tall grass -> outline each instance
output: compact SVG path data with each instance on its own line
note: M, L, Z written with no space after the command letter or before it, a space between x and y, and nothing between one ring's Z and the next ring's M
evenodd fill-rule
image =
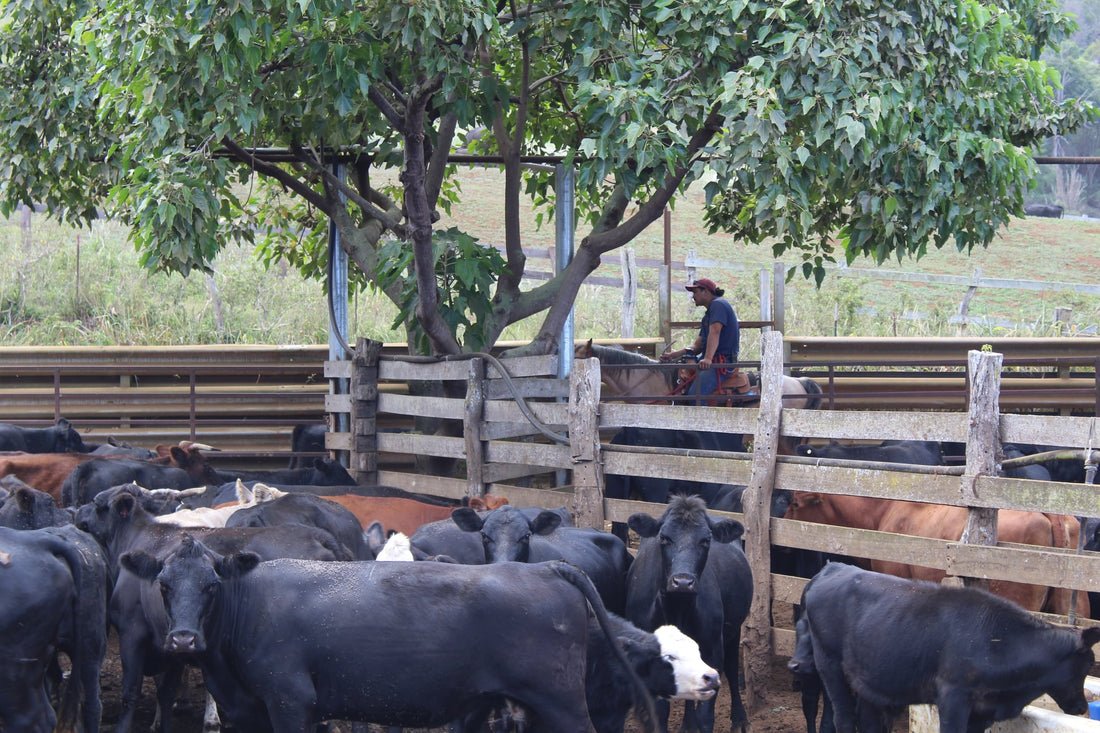
M84 231L60 226L40 214L32 217L29 241L18 216L0 223L0 345L150 345L232 343L311 344L327 342L328 313L323 286L283 266L265 269L250 250L231 246L220 255L210 276L198 273L186 278L143 270L122 226L105 220ZM1100 319L1100 297L1066 292L980 289L969 302L969 316L978 320L965 327L950 322L966 296L965 288L829 276L820 289L798 276L785 286L785 332L793 336L952 336L1046 336L1061 333L1054 319L1055 308L1072 307L1069 333L1095 333ZM1100 222L1027 218L1012 224L990 248L966 256L953 250L932 252L919 261L892 262L885 269L916 272L1038 280L1095 283L1100 257ZM672 213L672 258L682 262L691 251L700 258L736 264L737 269L699 271L721 283L742 319L761 320L761 270L770 273L773 263L770 247L738 243L728 235L708 233L702 225L702 194L693 190L679 199ZM462 202L438 224L463 228L487 243L503 243L502 176L491 167L462 170ZM623 309L621 288L586 284L576 300L575 334L578 338L619 336ZM404 332L390 328L396 309L383 295L367 291L353 295L348 310L352 337L403 342ZM639 267L634 333L638 336L659 335L656 269ZM658 221L630 244L638 258L662 259L665 229ZM673 274L673 321L695 321L701 315L681 286L682 270ZM522 224L527 248L544 249L553 245L553 226L537 228L532 211L525 211ZM501 338L523 342L536 335L541 315L510 326ZM744 333L742 355L751 360L758 353L756 332ZM595 274L606 277L622 277L618 264L606 264ZM550 261L529 258L529 270L550 270ZM675 334L677 344L688 344L694 335L688 329ZM874 268L873 263L855 262L853 267Z

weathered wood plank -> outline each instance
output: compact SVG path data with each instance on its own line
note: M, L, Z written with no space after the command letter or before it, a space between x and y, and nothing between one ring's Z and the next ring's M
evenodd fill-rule
M569 381L553 378L523 378L512 381L515 392L526 399L567 399L569 392ZM513 390L503 380L492 380L487 382L485 387L486 399L511 399L515 396Z
M486 461L494 463L509 463L524 464L554 468L570 468L572 464L569 447L560 445L553 445L541 443L502 441L492 441L487 443L486 450Z
M379 433L377 439L379 451L415 455L428 455L460 459L465 457L465 444L463 438L427 435L412 433Z
M455 398L425 397L406 395L380 393L378 400L378 412L420 417L432 417L461 420L464 416L465 404L464 399Z
M628 446L604 445L601 451L603 458L603 469L605 474L617 474L669 479L682 478L698 481L746 485L749 480L751 468L747 455L696 450L679 451L675 454L655 453L641 453L630 450Z

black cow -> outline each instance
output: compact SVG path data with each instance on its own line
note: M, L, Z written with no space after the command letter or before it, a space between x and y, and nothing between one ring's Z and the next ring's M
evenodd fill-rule
M477 566L443 563L337 563L324 566L311 562L280 560L260 564L250 552L224 556L195 543L161 560L143 553L127 554L127 566L150 582L159 581L171 622L164 646L197 661L225 719L243 731L305 732L322 719L356 720L394 726L433 727L475 715L508 698L532 712L537 731L589 731L585 697L585 672L589 605L611 640L610 645L626 669L631 667L613 636L605 609L589 578L568 563L505 563ZM643 683L632 675L631 684L640 702L650 703ZM240 621L264 618L263 624Z
M1092 627L1077 631L1060 628L1032 616L1017 605L979 589L947 586L886 575L843 564L830 564L809 582L802 597L812 640L814 661L832 703L837 730L846 733L855 731L858 696L860 720L875 720L874 711L889 717L895 707L916 704L936 704L942 733L980 733L997 721L1017 717L1026 705L1042 694L1049 694L1064 712L1076 716L1088 711L1082 684L1093 663L1093 647L1100 639L1100 628Z
M820 729L820 733L835 733L835 728L831 703L824 691L823 685L814 663L812 641L809 630L809 622L807 616L803 613L796 623L796 646L787 666L794 676L800 689L802 709L806 722L807 733L818 733L817 713L823 697L823 708Z
M729 519L717 520L707 514L705 503L697 497L674 497L659 520L643 513L631 515L628 526L643 538L628 577L626 617L641 628L651 630L666 624L673 624L695 639L706 662L725 674L732 699L731 729L745 730L749 722L739 692L739 650L741 626L748 614L752 596L752 574L739 541L744 531L742 523ZM699 703L685 702L684 729L709 732L714 728L714 699ZM669 704L663 703L658 708L663 726L667 726Z
M795 449L798 455L831 459L883 462L922 465L943 465L944 461L940 444L934 441L903 440L899 441L883 441L880 445L866 446L850 446L831 440L828 444L821 446L800 445Z
M227 519L225 527L274 527L292 525L302 525L319 528L329 533L348 549L355 560L370 560L374 557L367 543L362 525L357 517L345 507L337 503L312 494L292 492L280 497L238 510Z
M299 457L299 453L311 453L322 452L326 450L325 441L325 435L327 431L327 425L304 425L300 424L293 427L291 439L291 449L293 454L290 459L289 468L299 468L303 459Z
M132 729L135 708L141 692L143 676L157 675L157 699L162 733L167 733L170 716L166 714L175 698L184 666L182 659L164 656L161 646L167 628L160 592L131 573L123 571L122 555L137 550L159 557L171 552L187 537L198 537L223 552L249 551L262 559L293 557L327 561L352 559L349 551L325 531L313 527L293 526L276 528L186 528L158 523L141 507L139 492L130 487L118 487L98 496L110 495L106 507L89 515L82 508L78 515L78 525L87 530L104 546L113 574L117 577L109 602L109 617L118 634L123 674L119 720L115 733L126 733Z
M0 423L0 451L18 451L36 453L86 452L86 447L81 437L67 419L60 418L54 426L43 428L29 428L7 423Z
M0 644L4 651L0 658L0 726L6 730L33 733L51 733L60 718L59 730L77 730L78 707L83 700L82 724L85 733L98 732L101 713L99 675L106 649L106 569L104 559L93 539L71 526L28 530L0 529L0 617ZM72 672L61 700L60 716L51 707L46 687L46 676L57 649L69 656Z
M445 557L457 562L467 564L484 564L486 560L485 550L479 534L468 532L460 528L452 518L423 524L410 538L411 550L417 560L439 557ZM547 510L536 507L521 507L517 509L530 519L535 519L542 511L550 511L558 514L561 519L561 526L573 526L572 516L565 507Z
M613 474L607 474L605 480L605 497L615 499L625 499L636 498L643 501L665 503L674 495L698 495L712 508L725 508L729 502L728 491L723 491L724 484L677 479L669 479ZM621 429L612 437L610 444L616 445L738 452L744 452L742 435L699 431L647 428L629 426ZM620 522L614 522L612 532L625 541L627 537L626 528Z
M133 483L149 489L160 489L165 488L181 490L201 486L202 482L197 480L186 471L178 467L157 464L142 460L126 458L96 457L77 465L61 485L62 505L79 507L90 502L100 492L116 486Z
M51 526L62 526L73 523L73 514L58 507L52 497L48 494L25 485L15 489L0 504L0 526L23 530L38 529Z
M703 662L696 642L673 625L662 626L652 633L644 631L623 618L610 614L614 636L619 640L634 671L642 680L651 696L660 699L680 699L698 701L714 699L721 683L718 672ZM597 733L623 733L627 715L635 702L630 694L629 673L613 654L601 629L595 624L589 623L586 680L586 697L590 718Z
M624 542L614 535L595 529L561 525L561 515L554 511L541 511L533 519L515 507L506 505L481 515L467 507L452 510L452 519L459 528L467 532L480 535L485 562L492 563L515 561L535 563L563 559L579 567L588 575L599 592L607 609L621 614L625 603L625 578L631 563L631 556Z
M266 470L250 469L217 468L207 465L212 474L204 473L200 475L209 477L206 483L217 485L234 482L238 479L245 481L259 481L271 485L280 485L303 486L307 485L324 486L357 486L356 482L344 466L337 461L329 459L316 458L297 468ZM192 475L200 476L192 470Z
M1063 218L1064 207L1060 205L1034 204L1024 206L1025 215L1030 216L1053 218Z

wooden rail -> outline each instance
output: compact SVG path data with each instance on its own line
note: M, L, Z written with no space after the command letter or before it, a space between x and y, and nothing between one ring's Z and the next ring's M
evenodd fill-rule
M766 334L761 408L741 408L605 403L598 407L598 361L576 362L565 401L532 401L528 406L537 419L568 437L564 443L537 434L505 392L493 367L448 363L411 365L380 358L377 375L380 384L410 379L469 379L465 393L445 398L377 395L377 415L430 416L459 427L448 435L406 434L376 436L378 453L401 452L450 460L457 474L379 470L374 478L382 483L454 498L488 491L508 497L513 505L570 506L581 525L602 527L606 521L624 521L636 511L658 515L664 507L637 501L602 498L604 473L747 485L745 513L732 515L746 523L746 548L755 576L753 611L744 633L750 706L759 703L762 676L772 654L789 655L794 647L794 631L772 624L772 605L797 603L805 580L771 573L769 551L772 544L938 568L953 577L1008 580L1084 591L1100 590L1100 554L971 540L951 541L826 526L768 517L771 492L784 489L869 496L966 507L978 537L988 530L991 510L1004 508L1083 517L1100 517L1100 497L1091 486L998 477L995 462L969 461L962 474L885 470L776 455L777 437L877 440L931 440L966 444L968 456L994 456L1001 441L1100 448L1100 417L1014 414L999 410L1000 354L971 350L969 372L984 375L965 410L784 410L778 395L782 345L778 334ZM752 435L755 446L751 455L700 450L633 450L599 441L600 430L625 425L692 431L705 424L711 430ZM561 399L565 385L552 392L544 387L554 363L546 358L527 361L517 381L537 380L543 395Z

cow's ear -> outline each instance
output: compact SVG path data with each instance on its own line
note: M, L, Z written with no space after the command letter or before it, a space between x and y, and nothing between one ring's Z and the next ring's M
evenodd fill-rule
M544 510L538 514L532 522L532 528L535 534L542 535L549 534L560 526L562 519L560 515L555 512Z
M1085 648L1090 648L1100 641L1100 627L1087 627L1082 632L1082 643Z
M179 446L171 446L169 450L169 454L174 462L175 461L181 467L188 465L190 462L190 453Z
M152 582L160 572L163 566L160 560L142 550L135 550L124 553L119 560L120 566L142 579Z
M452 519L459 528L467 532L480 532L484 524L483 519L473 510L468 507L460 507L453 510L451 514Z
M712 535L715 540L721 543L730 543L740 539L744 533L744 527L741 522L731 519L724 519L716 522L712 520L710 521Z
M378 520L371 522L364 532L367 540L367 544L373 555L377 555L383 548L386 542L386 537L384 527Z
M260 556L255 553L246 551L234 553L228 556L220 558L215 564L215 570L220 577L227 578L233 578L244 574L255 568L261 561Z
M645 513L637 513L630 516L627 523L629 528L637 533L641 537L647 538L656 536L660 528L660 521Z
M133 513L136 502L136 498L132 495L123 491L117 495L112 505L119 516L125 519L130 517Z
M20 487L15 490L14 495L15 500L20 512L25 513L30 513L34 507L35 497L29 487Z

